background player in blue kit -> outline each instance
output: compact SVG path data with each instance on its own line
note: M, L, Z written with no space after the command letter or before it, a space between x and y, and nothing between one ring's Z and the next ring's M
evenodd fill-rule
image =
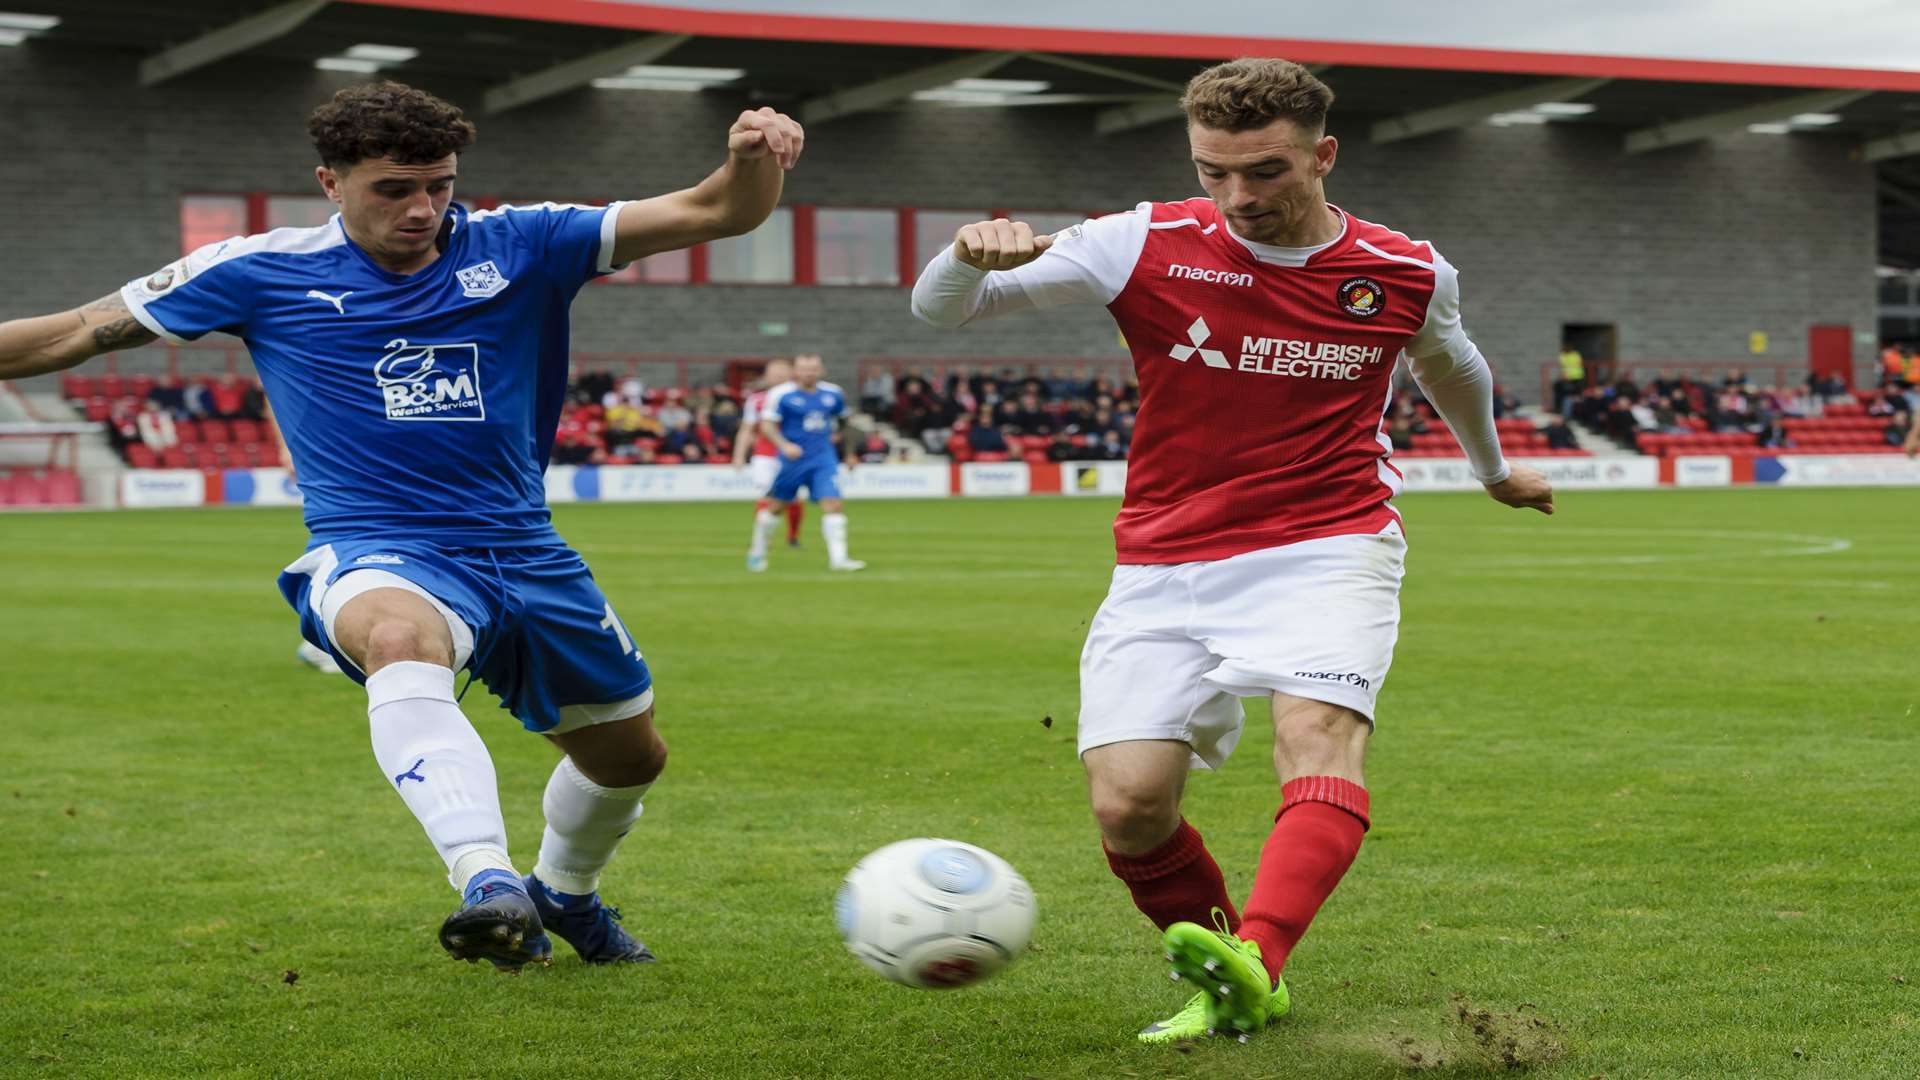
M801 354L794 359L794 380L769 389L762 411L761 431L778 446L785 461L770 490L768 507L757 514L746 566L755 573L766 570L768 541L774 525L803 487L822 508L821 528L829 552L829 569L839 571L864 570L866 563L848 557L848 527L838 483L839 460L834 447L835 428L848 410L845 392L834 383L822 381L825 363L818 354ZM850 469L857 463L857 448L853 439L845 439L845 462Z
M549 929L591 963L652 960L597 895L599 875L641 813L641 798L665 765L666 748L653 723L653 682L640 652L584 564L551 527L542 481L566 388L570 302L586 281L644 256L751 231L769 215L803 146L801 126L769 108L743 112L728 130L726 163L693 188L599 208L545 204L470 213L451 201L459 155L476 135L458 108L414 88L383 82L344 89L310 118L320 185L341 210L328 224L235 238L205 247L80 309L0 324L0 378L34 376L162 337L177 344L217 330L245 339L298 468L311 544L279 579L308 642L324 648L368 691L370 735L381 773L424 827L464 900L439 931L449 953L511 969L550 955ZM455 673L464 668L477 675L527 729L548 736L564 753L544 792L545 829L535 870L522 879L509 860L492 759L456 703Z

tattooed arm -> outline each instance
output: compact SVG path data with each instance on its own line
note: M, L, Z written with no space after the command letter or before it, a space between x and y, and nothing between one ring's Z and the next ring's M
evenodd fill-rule
M86 305L58 314L0 322L0 379L16 379L70 368L102 353L137 347L156 340L156 335L140 323L130 312L118 291Z

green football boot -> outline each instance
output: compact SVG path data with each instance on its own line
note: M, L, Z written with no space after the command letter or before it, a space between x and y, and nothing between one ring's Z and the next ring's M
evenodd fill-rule
M1217 932L1187 921L1171 925L1163 935L1174 978L1188 980L1200 988L1206 1031L1236 1035L1243 1040L1290 1011L1290 999L1283 981L1270 978L1256 943L1238 938L1222 929Z
M1168 1018L1148 1025L1137 1034L1141 1042L1151 1044L1163 1044L1186 1040L1195 1040L1207 1035L1211 1025L1208 1013L1208 995L1204 992L1194 994L1179 1012Z

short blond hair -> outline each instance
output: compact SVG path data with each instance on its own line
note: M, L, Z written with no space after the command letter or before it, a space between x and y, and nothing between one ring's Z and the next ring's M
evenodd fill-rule
M1314 134L1324 132L1326 117L1335 97L1331 89L1301 65L1278 58L1243 58L1212 66L1191 78L1180 101L1190 124L1232 132L1259 129L1277 119L1289 119Z

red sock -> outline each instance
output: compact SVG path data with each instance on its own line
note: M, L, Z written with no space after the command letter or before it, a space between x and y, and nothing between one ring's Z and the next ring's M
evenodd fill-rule
M1221 871L1196 830L1183 818L1174 834L1160 846L1140 856L1127 856L1105 849L1111 871L1127 885L1137 908L1163 930L1174 922L1187 921L1209 927L1213 926L1211 912L1216 906L1224 912L1230 930L1238 927L1240 919L1227 893Z
M799 538L803 514L803 507L799 502L788 503L786 513L788 528L788 539L790 543Z
M1277 978L1291 951L1355 858L1369 824L1369 799L1367 789L1336 776L1313 776L1294 779L1282 786L1283 804L1261 856L1240 935L1259 944L1267 971Z

